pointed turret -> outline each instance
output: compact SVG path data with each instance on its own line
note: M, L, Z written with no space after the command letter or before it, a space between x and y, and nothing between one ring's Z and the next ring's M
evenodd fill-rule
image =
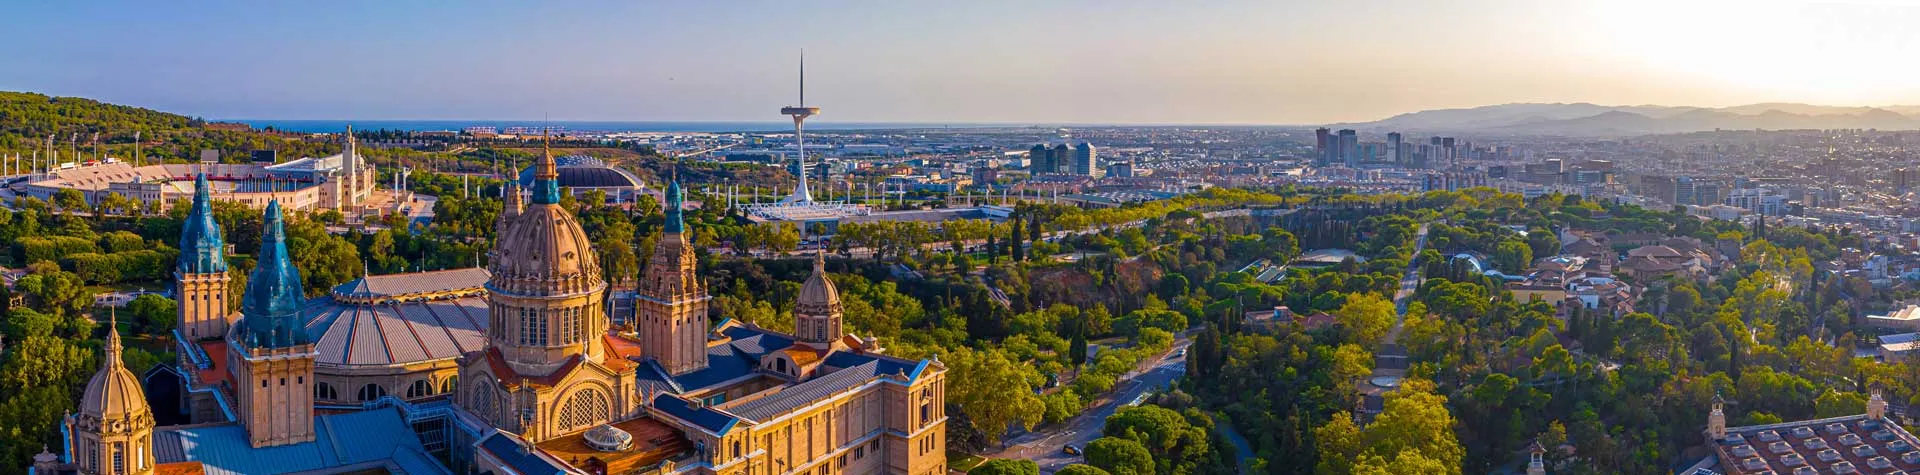
M496 222L496 240L505 236L508 226L524 209L524 199L517 187L510 182L502 187L503 208Z
M242 297L241 318L236 329L228 334L233 356L229 372L236 383L239 418L246 427L250 444L255 448L293 444L314 440L313 417L314 347L303 327L299 313L305 301L299 272L292 264L286 242L284 220L279 201L269 202L264 218L261 248L255 255L257 262Z
M684 194L676 178L670 181L665 193L665 202L663 232L670 234L680 234L684 232L684 221L683 216Z
M232 320L228 301L230 276L224 254L225 246L221 229L213 217L210 194L212 187L203 172L196 177L194 198L189 212L183 224L180 243L180 253L176 270L175 297L178 301L176 327L181 336L190 341L225 336Z
M533 204L556 204L560 203L560 197L557 176L557 165L550 148L550 140L547 136L547 132L543 131L543 154L536 165L533 188Z
M211 187L205 174L201 173L196 177L194 198L182 229L178 267L179 272L189 274L224 273L228 268L224 256L224 243L221 232L211 210L210 197Z
M277 348L309 343L298 315L304 301L301 275L293 264L286 243L284 221L279 201L270 202L265 213L262 237L262 246L258 254L256 267L250 275L241 308L243 326L249 342L255 342L262 347Z

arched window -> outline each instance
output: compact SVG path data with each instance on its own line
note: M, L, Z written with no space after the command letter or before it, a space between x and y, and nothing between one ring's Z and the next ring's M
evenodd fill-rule
M406 398L411 399L425 397L433 394L432 385L427 381L423 379L419 380L415 380L409 387L406 393Z
M314 389L314 398L317 400L330 401L339 399L336 388L325 382L316 382Z
M359 389L357 396L359 401L371 401L379 398L387 394L386 390L382 387L376 384L368 384Z
M605 395L596 389L588 388L576 392L562 407L559 418L560 426L563 431L574 429L609 420L609 404Z
M453 393L457 387L458 376L454 375L446 378L441 382L440 393Z
M483 380L473 389L470 396L467 409L474 413L479 415L484 418L490 418L494 417L494 395L492 385Z

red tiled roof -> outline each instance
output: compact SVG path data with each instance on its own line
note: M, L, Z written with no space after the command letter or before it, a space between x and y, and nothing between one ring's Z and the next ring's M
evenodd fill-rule
M205 472L203 463L198 461L184 461L186 462L162 463L154 465L154 475L203 475Z
M209 368L196 371L196 377L202 384L213 385L230 382L232 378L227 365L227 342L223 339L202 341L197 343L205 354L210 363Z
M500 381L503 386L509 389L518 389L522 382L532 385L551 387L562 378L570 373L580 362L581 358L576 355L571 357L559 368L545 376L531 376L521 375L508 364L497 348L490 347L485 350L485 356L492 372Z

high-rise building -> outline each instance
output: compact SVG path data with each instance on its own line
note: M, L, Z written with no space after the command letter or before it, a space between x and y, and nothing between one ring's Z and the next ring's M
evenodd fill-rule
M1038 144L1029 149L1029 170L1032 175L1037 175L1053 173L1056 168L1049 148L1044 144Z
M1339 152L1337 156L1338 162L1350 167L1356 167L1360 153L1356 131L1352 129L1340 129L1337 134L1337 140Z
M1051 162L1053 166L1048 173L1071 173L1073 170L1072 162L1073 158L1073 150L1071 146L1065 143L1061 143L1052 147L1049 152Z
M1694 205L1699 203L1699 198L1695 181L1691 177L1685 176L1682 176L1673 178L1673 194L1672 203L1679 205Z
M1099 162L1094 146L1087 142L1082 142L1075 148L1072 163L1074 175L1099 177L1105 173Z
M1387 134L1387 147L1392 162L1397 166L1405 166L1407 158L1405 153L1402 150L1403 137L1401 133L1397 132L1391 132Z
M1724 188L1721 182L1713 180L1694 180L1694 186L1695 200L1692 204L1703 206L1715 205L1723 203L1723 196Z
M1326 166L1333 162L1335 144L1330 129L1323 127L1315 129L1316 138L1315 159L1315 165Z

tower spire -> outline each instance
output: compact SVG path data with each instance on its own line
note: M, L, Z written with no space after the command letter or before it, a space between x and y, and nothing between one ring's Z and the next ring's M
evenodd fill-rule
M281 347L307 343L305 333L299 322L298 314L304 300L301 277L298 269L292 264L287 246L281 205L275 200L269 203L264 219L261 249L257 255L258 264L249 278L242 305L243 323L252 337L261 338L264 346Z
M117 325L117 313L114 307L109 307L110 315L109 329L104 349L105 359L104 365L108 367L117 367L123 364L121 355L122 351L122 345Z
M543 127L542 135L543 147L543 154L536 166L533 194L533 204L558 204L560 200L557 178L557 166L550 147L550 129Z
M684 192L677 179L677 169L671 178L665 193L665 202L663 232L670 234L680 234L684 232L683 208L684 204Z

